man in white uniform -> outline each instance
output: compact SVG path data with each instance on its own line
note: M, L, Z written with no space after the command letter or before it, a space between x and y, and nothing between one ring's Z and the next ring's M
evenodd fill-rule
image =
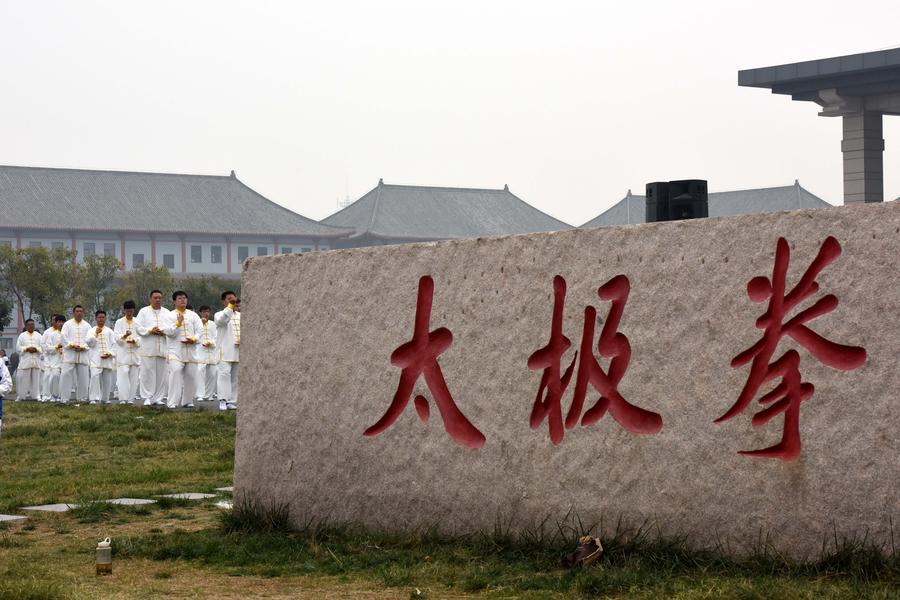
M2 414L3 396L11 391L12 387L12 380L5 361L0 360L0 430L2 430Z
M93 341L90 345L89 353L91 378L89 392L90 404L102 403L107 404L111 403L110 398L115 382L116 367L115 356L115 334L106 324L107 313L101 309L95 312L96 325L90 334Z
M59 386L62 363L63 348L61 332L65 319L62 315L53 315L53 326L45 331L42 337L42 347L45 360L45 367L44 378L42 382L42 395L45 401L58 402L60 398Z
M123 303L124 316L116 321L114 331L117 346L116 357L118 399L120 404L131 403L140 398L140 360L139 351L140 337L137 331L137 324L134 317L136 306L135 301L129 300Z
M63 325L61 332L63 348L63 364L60 379L60 393L62 403L68 403L74 385L76 391L76 402L83 402L88 400L89 368L88 348L91 343L91 326L83 320L84 310L82 306L76 305L73 309L73 317Z
M197 400L204 401L212 399L215 395L217 378L217 365L219 361L219 351L216 345L216 337L217 329L214 323L209 321L210 307L204 305L198 310L202 325L198 346L196 350L198 375Z
M16 349L21 358L16 375L17 401L25 399L32 400L40 400L41 360L41 335L35 332L35 323L33 319L27 319L25 323L25 330L19 336L17 340Z
M240 332L240 313L236 310L235 303L237 299L235 293L231 291L225 291L221 296L224 309L215 314L214 321L217 328L217 339L216 343L220 350L220 361L217 368L218 373L217 388L220 410L228 409L233 410L237 408L238 392L238 379Z
M168 342L167 355L169 366L168 399L167 406L171 409L182 407L192 408L197 386L197 367L195 351L203 324L197 314L186 308L188 299L187 294L182 291L176 291L172 297L175 307L169 314L163 327Z
M168 310L162 306L162 292L158 290L153 290L150 295L150 305L142 308L135 319L140 340L140 395L145 406L154 405L164 405L163 399L166 395L167 381L167 366L166 362L167 346L166 338L162 328L169 314Z

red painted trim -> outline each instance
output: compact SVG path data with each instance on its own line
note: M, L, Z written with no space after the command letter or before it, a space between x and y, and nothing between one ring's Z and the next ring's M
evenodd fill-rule
M123 270L126 266L126 259L125 240L124 236L120 235L119 239L120 243L120 260Z
M227 252L227 273L232 273L232 242L230 238L226 238Z
M318 239L315 239L314 242L314 248L317 252L319 250L319 246Z
M22 245L22 240L21 231L17 231L16 234L16 250L21 249Z
M155 237L151 237L151 264L156 267L156 241Z
M73 264L77 264L77 243L76 236L73 232L71 235L71 250L73 254L72 259Z
M274 255L278 255L279 253L280 247L278 239L275 239L274 242Z
M186 274L186 240L182 238L181 243L181 272Z

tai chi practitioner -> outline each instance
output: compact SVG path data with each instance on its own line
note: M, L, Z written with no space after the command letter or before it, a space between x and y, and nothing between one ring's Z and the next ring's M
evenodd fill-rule
M44 378L42 382L42 395L45 401L59 402L60 398L60 378L63 355L63 348L61 332L65 319L62 315L53 315L53 326L46 330L42 337L42 347L45 360L45 367Z
M124 316L116 321L114 331L117 346L116 355L116 367L117 377L116 384L119 403L131 403L140 399L140 358L139 354L140 338L137 331L137 324L134 317L136 306L135 301L129 300L123 303Z
M170 312L163 326L163 330L167 337L167 356L169 367L168 398L167 407L172 408L185 407L192 408L197 386L197 366L195 352L202 327L201 319L197 314L186 308L188 299L187 294L182 291L176 291L172 296L176 309Z
M83 402L88 400L89 366L88 348L91 341L91 326L83 320L84 310L82 306L76 305L73 309L73 317L63 325L61 332L63 348L63 362L60 379L60 393L62 402L67 404L74 386L76 393L76 402Z
M96 404L100 402L104 404L109 404L115 381L116 368L115 355L115 334L106 324L107 313L101 309L95 312L96 327L91 330L90 336L91 340L89 353L91 378L89 392L90 404Z
M224 309L215 314L214 321L217 328L217 334L216 343L220 350L219 363L217 367L218 376L217 381L217 393L220 401L219 410L229 409L233 410L237 408L238 394L238 379L240 332L240 314L236 306L237 298L233 291L226 291L221 295Z
M6 365L6 361L0 361L0 430L2 430L2 412L3 396L11 391L12 387L12 379L10 374Z
M42 336L35 332L35 323L33 319L27 319L25 323L25 330L19 336L17 340L16 349L20 356L20 360L16 375L17 400L29 399L34 400L40 400L41 362L41 356L42 352L41 345Z
M216 395L217 369L219 358L219 350L216 345L216 337L217 329L214 323L209 320L210 307L203 305L199 310L202 326L200 337L196 350L197 364L197 379L198 383L197 390L197 400L210 400Z
M135 319L137 323L137 332L140 337L140 395L145 406L152 405L164 405L163 399L166 395L167 383L167 366L166 362L167 346L166 336L162 328L169 314L168 310L162 306L162 292L158 290L153 290L150 295L150 305L142 308Z

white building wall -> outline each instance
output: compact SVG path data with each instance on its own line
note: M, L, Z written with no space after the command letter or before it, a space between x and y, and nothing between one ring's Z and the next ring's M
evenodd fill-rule
M151 263L152 257L152 244L150 240L138 240L126 239L125 244L125 269L128 270L135 268L134 259L134 254L139 254L143 255L143 261L145 265Z

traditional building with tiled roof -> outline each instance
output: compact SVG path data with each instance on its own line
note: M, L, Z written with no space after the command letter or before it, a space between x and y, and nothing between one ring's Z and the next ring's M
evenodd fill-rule
M784 211L800 209L829 207L833 206L805 189L795 180L794 185L775 187L708 193L708 217L727 216ZM596 217L580 226L581 229L630 224L646 223L646 198L642 195L633 195L630 189L624 198Z
M243 260L251 256L303 252L333 248L337 240L350 234L352 230L322 224L293 212L268 199L238 180L235 174L220 176L9 166L0 166L0 243L17 247L62 247L75 250L79 261L92 254L104 254L118 258L126 271L147 263L163 264L177 276L185 274L211 274L238 278Z
M334 226L354 229L354 233L347 240L340 240L339 244L353 247L504 235L572 229L570 225L552 217L531 206L512 193L506 185L501 189L483 189L385 184L381 179L376 187L348 206L324 219L322 223Z

